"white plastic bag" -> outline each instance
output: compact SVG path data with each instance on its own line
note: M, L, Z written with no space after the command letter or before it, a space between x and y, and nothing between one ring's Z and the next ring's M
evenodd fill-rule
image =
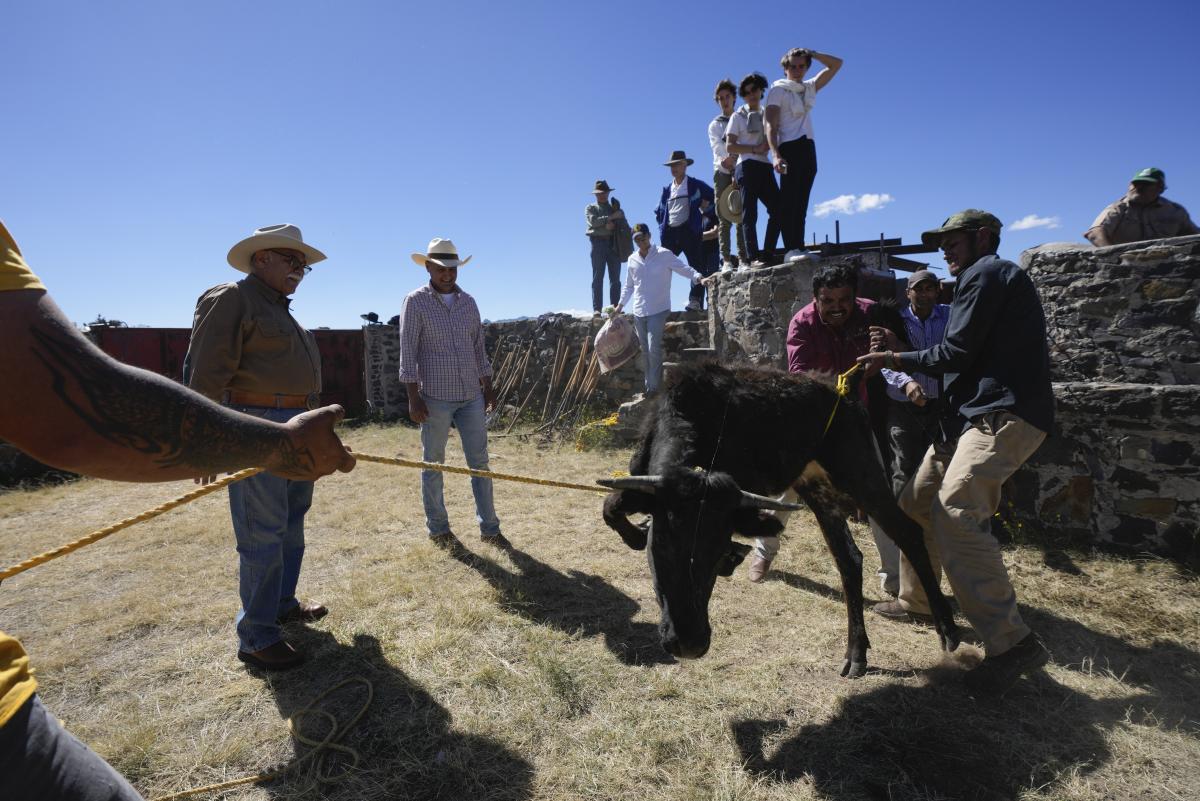
M640 348L632 322L620 315L613 315L601 328L593 341L602 374L618 368L638 353Z

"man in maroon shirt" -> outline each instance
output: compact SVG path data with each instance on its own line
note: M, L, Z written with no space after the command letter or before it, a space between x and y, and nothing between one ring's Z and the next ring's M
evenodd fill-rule
M842 264L830 264L817 269L812 282L814 300L795 314L789 324L787 340L788 370L794 373L821 374L833 378L854 366L858 357L870 351L868 311L875 301L857 297L857 273L853 266ZM898 590L898 549L872 521L871 527L881 558L881 588L894 596ZM748 572L751 582L761 582L766 576L779 548L779 537L757 539ZM865 405L867 401L867 381L861 381L858 388L860 401Z

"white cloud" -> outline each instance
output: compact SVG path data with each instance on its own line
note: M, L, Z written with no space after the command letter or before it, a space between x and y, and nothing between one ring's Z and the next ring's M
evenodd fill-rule
M815 217L823 217L834 214L852 215L856 213L862 213L879 209L892 202L894 198L888 193L865 193L861 195L845 194L817 204L814 210Z
M1040 217L1035 214L1030 214L1008 225L1009 230L1015 231L1039 228L1055 229L1060 227L1060 219L1058 216L1046 217Z

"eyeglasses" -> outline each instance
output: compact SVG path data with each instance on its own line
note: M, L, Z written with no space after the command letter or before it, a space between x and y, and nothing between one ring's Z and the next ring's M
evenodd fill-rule
M306 275L312 271L312 267L306 264L306 260L304 256L287 253L273 249L268 252L276 254L286 261L292 270L300 270Z

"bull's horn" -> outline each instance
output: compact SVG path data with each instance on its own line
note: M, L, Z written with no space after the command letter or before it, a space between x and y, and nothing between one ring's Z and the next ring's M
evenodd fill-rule
M789 503L741 490L742 495L741 506L744 507L756 508L780 511L795 511L804 508L801 504Z
M613 489L626 490L632 490L650 494L654 494L658 488L663 485L663 476L626 476L620 478L598 479L597 484Z

